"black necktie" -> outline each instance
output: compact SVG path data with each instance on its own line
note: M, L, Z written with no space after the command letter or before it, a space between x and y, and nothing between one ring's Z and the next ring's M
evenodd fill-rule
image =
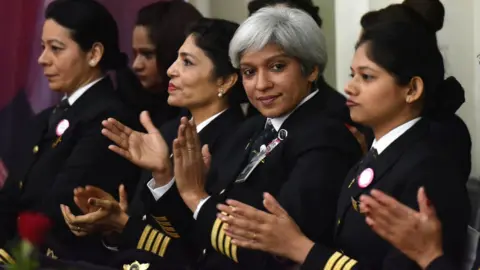
M252 143L248 160L252 160L253 157L259 153L262 146L263 145L267 146L267 144L271 142L275 137L277 133L277 132L273 126L270 119L268 119L266 124L264 128L261 133L257 136L254 142Z
M378 157L378 153L376 149L373 147L372 147L369 152L365 155L364 156L359 163L359 165L357 169L357 177L367 168L372 165L372 164L376 159Z
M54 130L56 126L59 122L66 111L70 108L70 103L69 105L68 99L65 98L55 107L51 114L49 118L49 130L50 132L53 128Z

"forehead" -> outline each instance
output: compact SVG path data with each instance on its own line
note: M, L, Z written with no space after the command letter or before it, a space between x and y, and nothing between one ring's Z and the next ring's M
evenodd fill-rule
M368 43L364 43L358 47L355 51L354 56L352 60L352 68L357 68L363 66L365 66L378 69L378 67L374 62L370 60L367 53L368 53Z
M53 20L51 19L47 19L49 20L46 20L43 26L42 36L42 40L45 42L52 40L56 40L64 43L71 42L73 41L70 34L70 30L62 26Z
M147 27L143 26L135 26L133 33L133 43L140 43L144 46L153 46L153 45L149 37L149 31Z
M179 54L187 54L199 59L205 58L207 57L204 51L196 45L195 38L193 34L190 34L185 40L179 50Z
M267 44L265 47L259 50L248 50L242 54L240 61L240 65L261 65L269 61L278 57L289 57L285 53L283 49L279 46L275 44Z

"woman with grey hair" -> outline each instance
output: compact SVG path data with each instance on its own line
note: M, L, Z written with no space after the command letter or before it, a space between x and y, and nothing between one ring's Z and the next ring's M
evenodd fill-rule
M177 252L173 248L181 246L173 243L193 244L204 254L198 269L278 269L285 263L269 254L243 249L232 243L231 238L225 234L226 223L217 217L217 204L224 203L227 198L233 198L256 207L262 207L262 193L267 192L274 194L307 236L327 244L332 242L337 196L347 171L361 155L361 149L338 113L345 106L344 102L336 100L333 90L316 84L317 78L323 73L327 60L324 36L314 20L301 10L283 7L261 9L245 21L238 29L230 44L230 55L233 65L240 68L244 87L250 101L261 113L243 124L218 153L217 158L210 161L207 147L200 145L195 125L184 117L179 128L178 137L174 142L174 172L176 192L162 199L169 208L163 212L162 221L175 229L180 238L172 238L162 254L166 257ZM151 164L155 164L154 171L165 172L164 162L151 152L146 151L136 155ZM139 244L151 243L148 239L163 232L148 226L138 234ZM127 143L119 143L117 147L124 151L132 151ZM155 149L158 145L142 145L136 149ZM112 128L111 132L121 137L129 134L121 134L120 129ZM256 234L251 234L248 238L255 240ZM206 163L209 170L206 175ZM166 175L170 180L173 175Z

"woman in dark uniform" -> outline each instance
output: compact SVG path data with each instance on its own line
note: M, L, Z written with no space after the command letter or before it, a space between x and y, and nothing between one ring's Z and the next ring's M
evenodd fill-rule
M451 93L450 100L450 111L445 111L442 117L438 117L431 120L431 128L432 138L444 152L451 157L451 162L456 163L465 177L461 178L467 181L471 171L471 151L472 143L469 131L463 120L458 116L455 113L465 101L464 91L459 91ZM443 27L445 12L443 4L438 0L432 0L428 1L420 0L406 0L401 4L393 4L383 9L369 12L362 17L361 22L362 29L368 28L382 23L400 21L407 23L412 19L408 12L409 8L421 14L424 19L437 31L441 30ZM414 19L411 23L416 24Z
M239 105L246 100L239 71L230 64L228 53L228 45L239 24L224 20L202 18L190 27L186 32L187 38L178 51L178 56L176 60L168 69L167 73L170 78L168 90L169 96L168 101L170 105L178 107L187 108L192 118L197 124L197 131L203 144L208 144L212 159L216 159L216 152L245 118ZM162 215L157 212L163 209L157 202L163 196L169 197L176 188L173 179L169 179L165 182L157 182L153 179L151 169L147 178L142 179L135 198L129 207L129 214L135 218L142 219L143 215L149 217L149 223L160 228L158 220L154 218ZM123 265L141 257L145 260L152 261L155 256L149 252L135 251L134 246L122 245L123 252L119 253L112 265ZM157 142L161 144L166 144L168 151L177 135L180 119L175 119L164 124L160 129L164 142ZM148 140L154 137L158 132L149 118L147 113L142 113L142 122L150 134L134 133L129 143L133 145L141 141L135 140ZM182 256L175 263L186 264L190 262L188 256ZM172 238L179 234L172 227L168 232ZM65 220L69 224L69 215L65 212ZM129 238L127 234L121 237ZM96 197L90 194L88 196Z
M352 80L347 84L346 89L352 119L373 129L376 138L369 153L348 173L339 197L334 245L330 246L319 242L315 243L305 237L286 212L269 194L265 195L264 204L270 213L263 212L236 201L228 201L229 206L219 206L219 210L225 212L218 216L229 225L225 233L235 239L234 243L243 247L263 250L292 260L302 265L302 269L419 269L418 265L373 232L369 227L359 206L359 197L374 188L383 191L412 208L418 209L416 197L418 188L423 186L443 225L442 231L444 255L455 263L461 262L470 212L468 198L464 185L466 176L457 165L449 161L433 139L430 128L430 120L449 116L444 112L453 113L449 99L463 90L458 82L451 77L445 80L443 60L437 44L434 27L428 24L418 13L407 7L401 7L411 18L410 22L386 22L364 30L357 45L351 68Z
M24 142L26 149L18 149L17 155L23 157L23 167L11 173L0 193L0 245L7 248L0 253L7 257L9 249L6 244L17 237L17 217L19 213L26 211L38 212L47 215L53 222L53 228L44 245L39 248L41 253L56 258L100 262L112 255L101 245L101 239L98 235L82 238L76 238L65 224L59 206L60 204L69 205L74 213L79 211L72 199L72 191L76 186L96 185L114 194L121 182L132 189L136 186L139 170L127 161L104 149L111 143L101 135L102 120L112 117L120 117L123 121L137 125L136 116L120 101L106 72L120 70L127 67L127 56L119 51L117 24L111 14L98 2L91 0L59 0L51 2L46 9L41 42L43 50L38 60L47 78L50 89L65 95L61 103L40 113L36 118L34 123Z

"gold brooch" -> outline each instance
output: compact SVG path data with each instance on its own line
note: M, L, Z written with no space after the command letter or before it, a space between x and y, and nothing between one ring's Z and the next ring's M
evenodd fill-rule
M142 264L137 261L136 261L129 265L125 264L123 267L123 270L147 270L149 268L150 264L147 263L143 264Z

